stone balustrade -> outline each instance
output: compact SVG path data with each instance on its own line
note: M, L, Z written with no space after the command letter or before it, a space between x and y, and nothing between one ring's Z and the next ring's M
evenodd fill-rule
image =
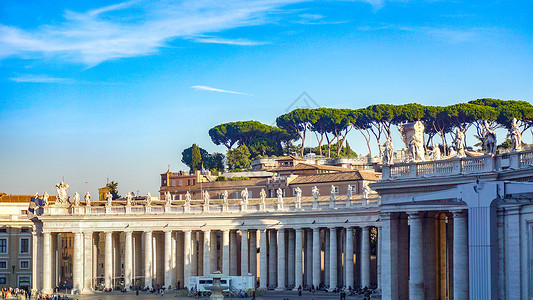
M117 215L126 214L183 214L188 213L192 214L209 213L245 213L282 211L286 212L297 211L326 210L353 209L355 210L367 207L377 207L380 200L377 194L371 194L367 199L360 195L353 195L349 203L347 195L336 195L333 206L331 206L330 196L320 196L316 205L313 197L302 197L301 202L301 208L297 208L297 204L296 197L287 197L283 198L283 208L279 207L277 198L266 198L264 207L262 207L260 198L250 198L247 205L241 204L241 199L228 199L228 203L224 204L222 199L212 199L209 205L204 205L203 200L191 200L191 204L187 206L184 200L175 200L171 201L171 205L166 205L165 201L157 200L153 200L151 205L147 206L144 201L138 201L129 207L125 201L115 200L112 206L105 206L105 201L93 201L91 206L87 206L82 202L80 206L62 205L51 205L40 208L36 210L36 215L94 215L113 214Z
M533 167L533 150L527 151L511 152L503 154L499 154L494 156L490 155L486 155L475 157L469 157L461 158L457 157L441 160L420 162L398 163L390 165L384 165L382 169L382 180L388 180L406 178L414 178L426 176L431 177L455 175L474 173L490 172L507 169L517 169Z

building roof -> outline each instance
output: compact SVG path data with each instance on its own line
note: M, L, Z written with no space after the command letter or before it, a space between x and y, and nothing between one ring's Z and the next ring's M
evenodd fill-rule
M294 166L278 167L271 170L275 172L290 171L295 171L316 170L323 170L339 172L349 172L354 170L346 168L341 167L325 165L319 165L303 163L299 163Z
M35 195L8 195L4 193L0 193L0 203L29 203L34 196L35 198ZM50 195L49 197L49 201L55 201L55 195Z
M320 183L329 182L352 181L358 181L363 180L374 181L378 181L382 174L370 171L352 171L350 172L344 172L330 173L311 175L301 175L291 181L290 185L299 184L303 184Z

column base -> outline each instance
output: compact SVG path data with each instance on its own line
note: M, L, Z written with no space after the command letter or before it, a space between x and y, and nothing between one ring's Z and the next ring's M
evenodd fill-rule
M94 294L94 290L91 288L84 288L83 290L82 288L81 294Z
M296 287L291 290L293 291L298 291L298 287Z
M274 289L276 290L274 291L283 291L287 289L283 287L278 287Z
M51 289L43 289L41 292L44 294L52 294L53 292L53 290Z

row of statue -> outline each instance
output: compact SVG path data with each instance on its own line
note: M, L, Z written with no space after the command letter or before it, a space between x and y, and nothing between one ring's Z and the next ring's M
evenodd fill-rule
M402 150L405 162L416 161L424 161L428 158L435 160L439 160L443 158L439 146L433 146L427 157L424 143L424 126L422 122L416 120L416 122L401 124L397 126L406 147ZM481 137L485 155L496 155L497 145L496 134L487 121L485 121ZM458 157L466 157L465 129L456 128L455 137L453 142L453 146L449 147L448 154L445 158ZM392 141L390 131L383 145L380 145L380 153L383 164L389 165L393 163L394 155L394 147ZM511 124L509 131L509 136L513 146L512 151L522 151L521 132L517 123L517 119L513 118Z
M73 206L80 206L80 196L78 192L75 192L72 202L68 201L70 197L67 194L68 185L62 181L56 185L58 193L56 205L60 205L69 204ZM294 188L296 199L296 208L301 208L302 195L302 191L300 187ZM42 206L49 206L49 196L46 190L41 198L37 192L34 197L35 200L42 199ZM283 190L279 187L276 191L277 201L278 208L283 209ZM246 188L241 191L241 205L248 205L249 197L249 190ZM207 207L210 205L210 195L206 189L202 194L203 205ZM261 188L260 195L260 205L265 205L267 196L265 190ZM368 199L371 191L370 187L368 185L364 185L363 192L363 199ZM330 202L335 201L335 197L337 194L336 187L332 185L330 189ZM312 189L312 196L317 203L320 195L319 189L315 186ZM92 205L91 196L89 192L87 192L84 197L85 205L89 207ZM108 207L112 206L112 194L108 192L105 194L106 204ZM132 206L133 197L132 193L126 193L126 206ZM172 199L171 193L167 191L165 194L165 205L171 205ZM192 198L188 190L185 196L185 206L190 206ZM145 200L145 206L151 206L152 202L152 197L150 193L147 193ZM353 189L351 185L348 185L347 190L347 196L348 200L351 200L353 196ZM228 205L228 191L226 190L222 193L223 199L223 205Z

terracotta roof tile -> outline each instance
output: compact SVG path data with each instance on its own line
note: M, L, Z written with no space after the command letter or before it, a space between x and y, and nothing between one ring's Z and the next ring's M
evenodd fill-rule
M374 172L366 171L353 171L349 172L342 172L321 174L311 175L301 175L294 179L290 184L292 185L299 184L320 183L329 182L350 181L367 180L372 181L376 181L380 179L381 175L382 174Z
M277 172L284 171L291 171L312 170L324 170L342 172L349 172L353 170L351 169L334 166L324 165L318 165L303 163L298 163L298 164L294 166L280 167L275 168L271 171Z

